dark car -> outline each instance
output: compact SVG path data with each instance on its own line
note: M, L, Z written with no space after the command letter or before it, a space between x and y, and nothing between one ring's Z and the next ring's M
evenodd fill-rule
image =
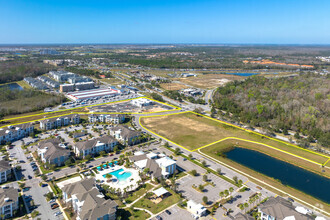
M60 206L56 203L52 203L54 204L51 204L51 209L55 209L59 207Z
M162 217L158 216L156 216L156 219L158 220L162 220Z
M288 197L288 199L290 202L294 202L294 200L292 198Z
M171 215L171 212L168 210L164 211L169 215Z
M28 179L32 179L32 176L28 175Z
M44 182L41 186L41 187L45 187L49 185L45 183Z
M23 187L23 192L29 191L30 187L25 187L24 189Z

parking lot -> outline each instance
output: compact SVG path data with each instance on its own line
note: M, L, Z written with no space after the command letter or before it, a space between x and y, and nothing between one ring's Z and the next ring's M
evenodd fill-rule
M124 101L126 102L115 103L111 104L111 103L103 105L93 106L94 107L89 107L87 108L91 111L98 112L119 112L123 113L128 112L132 113L133 112L137 113L142 112L151 112L169 110L173 109L173 107L172 107L155 102L151 105L141 107L141 108L131 103L131 101Z
M164 220L190 220L194 219L191 214L191 213L184 209L179 208L178 206L175 206L167 210L169 211L169 213L165 212L165 211L158 215L159 216ZM157 220L155 216L153 219L153 220Z
M67 109L81 107L92 105L95 105L105 103L118 101L135 98L140 97L142 96L139 94L131 93L133 94L118 94L117 96L111 97L101 97L85 100L80 101L76 102L75 101L64 103L62 105L55 107L51 110L56 111L63 109Z

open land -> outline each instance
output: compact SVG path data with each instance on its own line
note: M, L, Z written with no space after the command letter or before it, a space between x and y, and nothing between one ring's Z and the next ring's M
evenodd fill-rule
M183 83L196 87L203 89L210 89L215 88L221 86L230 81L244 79L244 77L234 75L224 74L208 74L204 75L199 75L195 77L182 78L178 79Z
M159 85L162 86L160 87L166 90L179 90L188 88L189 87L183 84L177 83L163 83Z
M283 151L323 164L328 160L328 157L310 152L298 147L292 146L283 142L270 139L261 135L246 131L233 126L224 124L217 120L212 120L195 114L191 113L172 114L167 116L147 117L141 118L141 123L148 129L190 150L195 150L204 146L220 140L224 138L233 137L249 140L265 144Z

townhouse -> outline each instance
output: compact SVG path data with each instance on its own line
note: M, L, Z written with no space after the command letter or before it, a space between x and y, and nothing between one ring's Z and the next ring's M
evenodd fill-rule
M142 172L146 169L150 170L149 171L149 175L153 178L158 178L156 179L162 178L166 179L170 176L174 174L175 170L177 169L176 165L176 161L162 154L156 154L152 152L150 152L152 153L135 155L129 158L130 161L133 162L134 166Z
M114 147L118 145L118 141L112 137L110 136L105 136L81 142L77 142L73 149L76 156L82 158L86 157L88 155L96 155L100 153L102 151L108 152L113 151Z
M63 126L71 125L80 123L80 116L77 114L72 114L74 115L70 115L64 116L51 118L43 120L40 121L40 128L44 130L47 130L59 128Z
M8 218L12 218L17 210L19 209L19 197L18 190L12 187L7 187L9 188L0 188L0 215L3 215L4 219Z
M39 142L38 147L38 155L44 163L54 164L56 166L63 166L66 160L68 160L71 154L70 150L63 144L61 144L61 142L58 138L54 138L52 139L48 139L44 141Z
M63 195L63 199L67 205L71 205L77 216L76 220L87 220L91 219L104 220L116 220L116 212L118 206L116 202L110 199L105 199L103 194L100 193L95 183L95 178L90 178L88 179L84 179L80 181L67 185L62 188Z
M8 161L2 160L0 160L0 184L4 183L8 181L8 179L10 179L12 175L12 168Z
M105 115L101 114L100 115L96 114L92 114L88 116L88 119L90 123L107 123L120 124L125 122L125 118L126 118L125 114L109 114Z
M111 135L125 145L132 145L140 143L142 139L142 132L134 130L129 129L127 126L121 125L119 125L115 127L110 129L110 135Z
M24 123L26 124L22 124L13 126L9 126L4 128L0 128L0 144L5 144L8 142L12 142L23 138L24 137L28 136L32 133L34 132L34 125L30 123Z

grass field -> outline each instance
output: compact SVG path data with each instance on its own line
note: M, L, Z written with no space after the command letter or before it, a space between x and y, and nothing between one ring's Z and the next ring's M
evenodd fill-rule
M326 211L326 212L330 212L330 205L317 199L300 191L283 184L276 180L272 178L255 171L242 165L222 156L218 156L215 152L219 151L231 146L233 142L227 141L225 142L221 142L217 144L204 148L199 151L206 154L210 157L220 161L243 172L263 181L261 182L254 180L252 181L256 183L260 186L268 189L282 196L286 196L286 195L271 188L264 184L265 183L269 184L294 196L302 200L322 209ZM245 147L252 149L245 144L240 142L239 147Z
M244 77L234 75L222 74L208 74L204 75L199 75L196 77L180 78L180 81L186 84L203 89L212 89L221 86L230 81L236 80L240 80L244 78Z
M171 194L171 195L165 198L160 202L158 204L154 204L152 201L145 197L142 198L136 202L133 206L134 207L143 208L148 210L155 214L177 203L181 200L180 196L170 189L166 188Z
M190 113L171 114L173 115L150 117L141 117L141 124L146 128L166 138L171 141L180 145L191 151L220 140L224 138L233 137L244 139L268 145L263 148L273 148L287 152L287 155L293 154L322 164L326 162L328 158L326 156L320 155L304 150L301 148L279 141L270 139L261 135L246 131L233 126L222 123L218 120L214 120L188 112Z
M163 89L172 91L177 90L179 90L188 88L187 86L179 83L162 83L164 84L160 84L160 85Z

